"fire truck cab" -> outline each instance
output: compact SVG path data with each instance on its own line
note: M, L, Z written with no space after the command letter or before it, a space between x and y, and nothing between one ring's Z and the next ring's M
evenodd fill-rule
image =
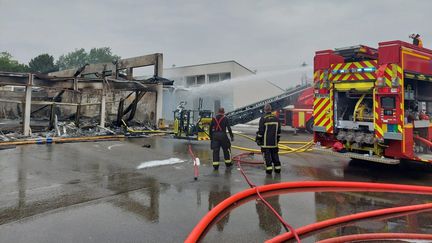
M401 159L432 162L432 154L430 148L432 144L432 125L428 116L432 111L432 50L420 47L401 41L380 42L377 49L362 45L330 50L317 51L314 60L314 101L313 108L314 124L313 128L315 142L328 147L332 146L336 142L341 142L344 146L348 157L362 158L377 162L397 164Z

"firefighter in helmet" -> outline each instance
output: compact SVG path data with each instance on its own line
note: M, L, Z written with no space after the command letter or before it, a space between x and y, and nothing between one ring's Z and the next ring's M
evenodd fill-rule
M279 119L274 115L272 113L272 108L270 104L266 104L264 108L265 113L261 118L259 122L259 129L257 133L256 140L257 143L261 148L266 165L266 174L272 174L273 166L275 173L281 173L281 164L279 159L278 150L279 152L278 145L280 138L281 128Z
M213 118L211 122L209 132L210 130L211 148L213 151L213 166L215 170L218 170L220 161L220 148L222 148L224 156L224 159L226 167L232 167L231 152L231 144L228 138L227 133L227 129L228 131L232 142L234 138L228 119L224 114L225 113L224 108L221 107L218 111L218 114Z
M413 44L420 47L423 47L422 39L421 39L419 34L412 34L409 36L412 40L413 38Z

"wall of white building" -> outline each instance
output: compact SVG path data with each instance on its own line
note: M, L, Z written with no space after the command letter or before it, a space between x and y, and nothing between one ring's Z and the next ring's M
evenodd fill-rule
M271 97L280 94L282 91L264 80L249 79L248 77L255 75L252 71L234 61L227 61L225 62L213 63L170 68L164 69L164 77L170 79L174 79L174 88L166 88L164 94L164 118L168 121L173 121L173 112L181 101L187 101L186 109L198 109L199 100L202 99L202 109L214 111L223 106L227 112L228 111Z

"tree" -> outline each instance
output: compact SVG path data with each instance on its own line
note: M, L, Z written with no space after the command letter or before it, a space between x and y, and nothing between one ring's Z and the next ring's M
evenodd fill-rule
M84 48L80 48L82 49L74 49L76 50L65 55L61 55L59 58L57 62L57 66L58 66L60 70L75 68L78 68L84 66L87 62L87 54Z
M13 58L11 54L7 52L0 52L0 71L13 72L28 72L28 66L24 64L20 64L18 61L11 59Z
M48 54L42 54L32 59L31 60L29 63L29 68L31 72L35 72L46 73L56 71L58 70L57 66L54 63L54 57Z
M91 64L98 63L111 62L116 60L120 58L119 56L112 54L111 48L107 47L103 47L99 48L92 48L88 54L84 48L78 49L65 55L60 56L57 62L57 66L58 66L60 70L75 68L78 68L83 66L87 63Z
M88 56L87 62L90 64L99 63L103 63L112 62L116 60L120 59L120 57L111 53L111 48L107 47L103 47L101 48L92 48L89 53Z

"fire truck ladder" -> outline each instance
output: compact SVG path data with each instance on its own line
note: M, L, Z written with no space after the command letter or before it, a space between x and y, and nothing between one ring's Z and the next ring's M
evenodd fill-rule
M266 104L270 104L273 110L279 110L289 105L295 104L296 101L303 91L310 87L310 83L305 85L297 86L293 88L286 90L283 94L260 101L237 109L230 112L226 113L226 115L230 120L230 125L244 124L251 121L256 119L262 116L262 110Z

